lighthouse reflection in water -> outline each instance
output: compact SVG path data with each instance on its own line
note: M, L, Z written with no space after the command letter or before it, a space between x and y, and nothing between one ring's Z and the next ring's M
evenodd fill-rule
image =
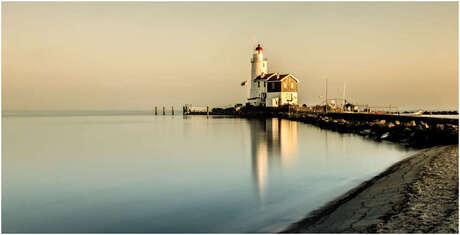
M292 164L295 160L298 150L298 138L297 134L298 130L297 122L290 121L276 118L261 120L250 120L251 140L252 165L253 177L255 186L259 199L263 200L264 192L268 179L268 171L274 168L280 168L285 164Z

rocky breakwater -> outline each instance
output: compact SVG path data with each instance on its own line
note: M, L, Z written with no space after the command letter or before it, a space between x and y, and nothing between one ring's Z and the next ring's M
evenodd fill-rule
M236 111L235 115L248 118L260 118L275 117L298 121L315 125L323 129L328 129L343 133L353 133L380 141L390 141L413 147L423 148L441 145L458 144L458 119L441 118L417 116L381 114L353 113L313 113L297 111L295 108L283 107L277 108L255 107L245 107L240 110Z
M406 116L400 120L396 120L397 116L389 118L393 120L381 119L367 120L363 118L359 118L353 117L349 119L342 117L334 117L323 114L287 113L278 113L278 117L299 121L316 125L324 129L328 129L344 133L353 133L380 141L384 140L401 143L408 146L425 148L438 145L455 144L458 142L458 121L450 121L446 123L439 119L431 122L429 119L407 118Z

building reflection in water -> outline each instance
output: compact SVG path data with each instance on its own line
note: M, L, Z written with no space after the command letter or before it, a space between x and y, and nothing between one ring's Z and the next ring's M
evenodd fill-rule
M297 122L286 120L282 120L275 118L263 120L259 119L253 120L249 120L251 136L252 170L254 183L259 199L263 199L265 188L267 184L267 179L269 170L275 168L280 168L295 161L298 149Z

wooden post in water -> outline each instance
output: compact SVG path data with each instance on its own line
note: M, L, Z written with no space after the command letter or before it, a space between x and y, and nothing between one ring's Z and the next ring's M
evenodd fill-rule
M207 112L206 110L207 113L207 116L209 116L209 106L207 106L206 108Z
M156 116L157 114L157 106L155 106L155 111L154 112Z
M165 111L165 106L163 104L163 114L164 116L166 112Z
M171 106L172 115L174 115L174 108L175 107Z

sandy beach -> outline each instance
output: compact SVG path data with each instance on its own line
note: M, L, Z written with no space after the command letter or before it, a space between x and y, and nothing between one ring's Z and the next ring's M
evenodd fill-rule
M438 146L423 150L412 156L402 161L397 163L380 174L356 187L338 198L330 202L321 208L312 212L304 219L290 226L284 233L458 233L458 145L449 145L447 146Z

